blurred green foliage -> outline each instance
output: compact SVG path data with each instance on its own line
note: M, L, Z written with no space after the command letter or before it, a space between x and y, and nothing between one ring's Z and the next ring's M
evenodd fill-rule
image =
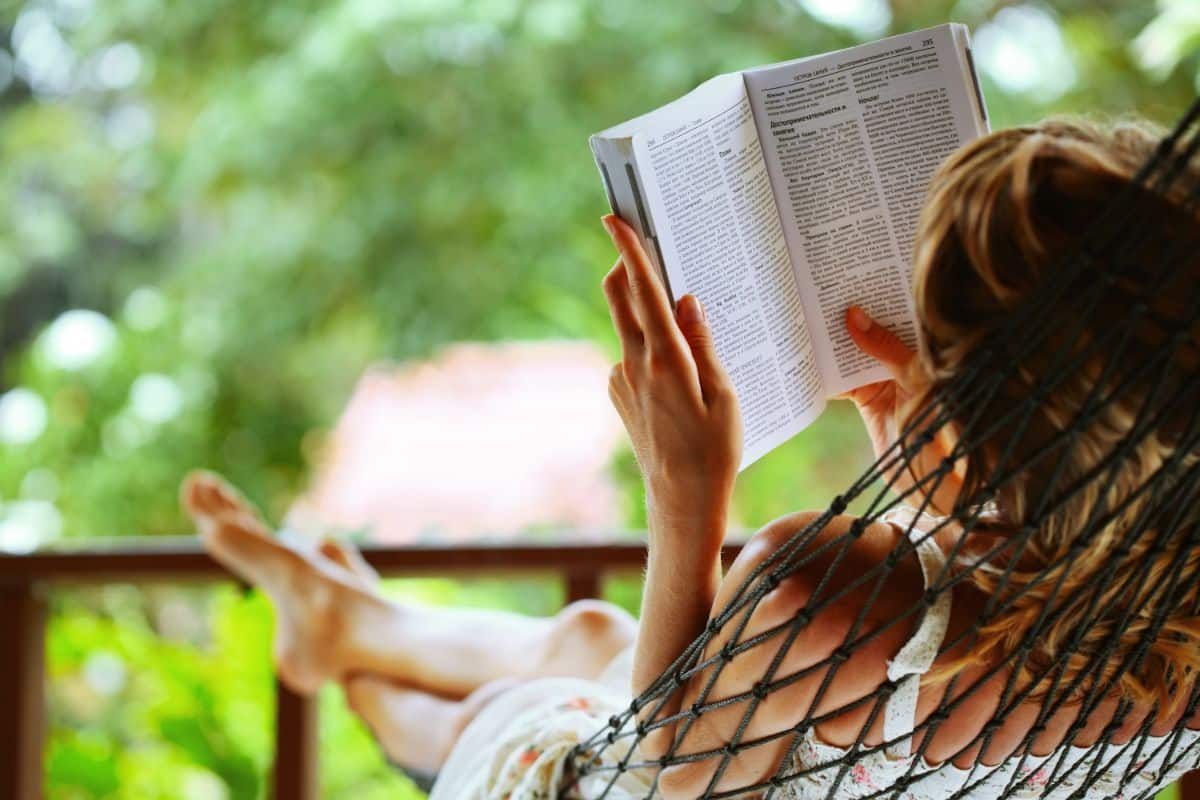
M1049 112L1138 113L1167 124L1184 107L1200 80L1200 1L1067 0L1025 4L996 0L661 0L322 0L0 0L0 546L31 546L56 538L180 532L174 489L187 468L219 468L277 517L303 482L314 441L334 420L356 378L373 360L420 357L453 340L572 337L615 345L598 285L613 256L597 221L604 199L586 148L586 135L668 101L714 73L854 44L857 40L955 19L976 29L994 127L1034 120ZM112 588L59 596L50 636L53 726L47 760L52 798L262 797L269 754L269 616L263 602L233 592ZM796 508L820 506L863 466L866 454L851 411L840 408L744 475L737 497L739 519L751 526ZM409 797L333 694L325 698L326 797ZM558 601L552 589L487 582L478 590L437 583L403 585L425 601L498 605L547 614ZM637 479L626 457L614 466L629 498L629 525L641 525ZM164 609L208 620L183 635ZM638 586L622 582L614 594L635 608Z

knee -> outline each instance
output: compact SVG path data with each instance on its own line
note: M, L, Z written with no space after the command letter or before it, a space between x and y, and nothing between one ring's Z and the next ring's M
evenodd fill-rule
M611 604L595 600L583 600L569 604L551 620L545 643L541 667L551 671L590 677L600 673L609 660L635 641L637 623L627 612Z
M564 638L582 638L594 642L604 642L611 641L622 647L632 642L636 634L637 623L631 615L613 604L598 600L581 600L569 604L554 617L554 631Z

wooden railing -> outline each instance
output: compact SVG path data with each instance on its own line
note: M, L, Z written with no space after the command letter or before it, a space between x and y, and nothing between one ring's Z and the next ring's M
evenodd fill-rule
M45 726L45 651L46 595L55 585L233 579L190 538L121 539L109 545L90 544L85 548L0 557L0 800L37 800L43 796L43 749ZM363 547L366 560L383 575L472 575L506 573L551 573L564 579L567 602L601 596L605 575L640 570L646 556L643 544L615 543L473 545L449 547ZM274 735L273 796L277 800L316 800L319 792L316 703L276 684L277 704ZM1200 800L1200 777L1190 772L1181 782L1181 800ZM724 548L726 564L735 557L741 545L731 544Z
M126 539L76 549L0 556L0 800L36 800L42 797L43 768L46 595L56 585L142 582L215 581L233 578L204 552L195 538ZM363 547L365 559L384 576L509 574L557 574L564 582L567 602L600 596L605 575L640 570L645 560L644 544L630 542L476 545L445 547ZM276 800L315 800L319 794L316 703L276 684L277 704L274 737L273 795ZM727 545L724 554L727 559L735 558L739 545Z

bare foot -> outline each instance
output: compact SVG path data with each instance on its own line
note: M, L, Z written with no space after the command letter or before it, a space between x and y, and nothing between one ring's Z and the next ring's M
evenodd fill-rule
M199 472L189 475L182 487L182 504L193 519L206 548L214 558L244 580L266 592L276 611L274 655L279 676L292 690L306 694L314 693L324 681L338 679L347 668L348 629L355 609L384 602L371 594L367 576L352 569L353 561L348 551L340 549L333 560L319 552L290 547L273 537L269 528L233 487L214 473Z

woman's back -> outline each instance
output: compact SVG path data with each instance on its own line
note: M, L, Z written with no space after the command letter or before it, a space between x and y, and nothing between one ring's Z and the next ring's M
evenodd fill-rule
M714 783L720 764L715 756L666 768L658 783L667 797L691 797L767 783L780 775L783 797L804 798L887 796L925 798L959 796L993 798L1019 787L1018 796L1066 798L1088 784L1087 797L1134 796L1173 781L1186 770L1180 755L1199 746L1200 712L1185 720L1183 709L1157 717L1152 702L1124 703L1116 691L1072 699L1023 696L1010 685L1013 669L1002 656L961 671L954 680L929 682L930 672L967 654L990 599L969 582L929 594L954 569L946 557L962 533L954 521L900 508L850 538L854 517L837 517L808 542L802 566L755 603L740 634L715 635L700 663L720 664L719 675L711 684L712 667L700 671L689 680L681 707L705 707L675 754L685 759L742 742ZM782 519L755 536L729 572L719 608L735 600L732 588L774 563L780 549L818 517L804 514ZM761 697L748 725L742 728L750 696L774 665L773 687ZM763 642L784 642L789 622L811 616L811 621L786 645L764 646ZM903 554L877 585L871 578L893 552ZM731 659L723 660L721 651L736 639Z
M892 732L869 731L862 743L876 750L845 759L861 728L862 720L838 719L812 730L795 752L791 771L803 777L787 785L787 796L796 798L859 797L875 794L884 789L906 786L899 798L1000 797L1007 790L1017 790L1014 796L1069 798L1087 784L1087 797L1140 796L1178 778L1187 766L1166 767L1169 757L1196 746L1200 731L1181 730L1200 722L1198 716L1184 721L1182 709L1153 721L1151 703L1122 705L1115 691L1102 698L1076 699L1046 714L1043 699L1009 699L1000 708L1013 670L999 660L963 671L955 685L940 684L923 687L916 699L893 693L884 704L883 717L900 716L908 725ZM931 604L901 652L917 645L921 650L937 652L945 643L960 642L942 655L943 662L960 658L989 600L974 587L967 583L939 595L943 602ZM962 532L950 522L902 510L884 517L897 528L897 538L907 536L937 554L924 562L944 565L942 550L932 538L925 544L921 535L944 525L948 533L939 537L945 543ZM911 740L888 748L886 742L915 729ZM1001 722L990 735L983 730L993 718ZM926 588L938 576L926 569ZM877 687L860 685L857 691L863 695Z

